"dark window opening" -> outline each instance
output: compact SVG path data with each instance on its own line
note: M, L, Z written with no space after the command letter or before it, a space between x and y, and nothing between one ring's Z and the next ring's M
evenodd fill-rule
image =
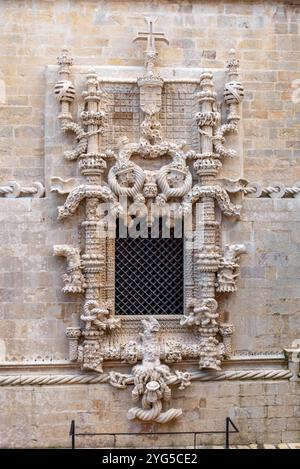
M143 315L182 314L183 310L183 238L174 238L174 230L170 228L170 238L161 238L161 229L159 238L151 238L150 228L147 237L129 238L119 238L117 228L116 247L115 301L115 310L117 315Z

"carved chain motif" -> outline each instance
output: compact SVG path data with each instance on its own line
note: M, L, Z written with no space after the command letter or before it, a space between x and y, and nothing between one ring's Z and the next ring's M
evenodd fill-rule
M54 191L68 194L64 205L58 208L58 219L63 220L73 216L80 205L85 201L85 218L81 224L85 231L85 240L82 254L79 246L59 245L54 247L54 254L67 258L67 273L64 277L63 293L81 293L84 298L81 316L82 326L68 328L66 334L69 340L71 360L81 363L82 369L103 373L103 361L116 360L133 365L132 372L128 375L112 371L109 376L110 384L121 389L133 383L132 399L140 404L128 410L128 418L148 422L166 423L182 415L182 409L163 410L163 402L171 399L171 383L178 383L182 389L190 384L190 374L186 372L172 371L167 364L198 358L200 370L220 370L222 358L231 354L230 339L234 329L231 324L220 325L220 314L216 293L236 291L236 279L239 273L239 255L246 251L243 245L220 246L220 224L216 219L215 200L225 216L239 217L240 207L232 203L225 187L215 178L222 165L221 159L236 156L236 151L226 148L225 135L230 132L238 133L238 108L243 96L243 88L238 78L238 62L231 50L228 65L229 83L225 84L224 98L229 110L227 122L223 125L216 104L216 93L211 72L204 72L200 77L200 91L198 95L200 110L195 116L201 143L199 152L185 149L185 142L170 142L163 139L159 116L164 81L155 71L156 52L154 39L150 48L149 41L145 54L145 74L137 80L140 92L140 107L144 114L139 141L131 143L125 135L120 139L118 152L102 148L102 137L108 125L107 109L104 104L104 91L100 89L96 73L91 69L87 74L86 89L83 93L84 108L80 115L81 125L73 121L70 107L76 93L70 78L72 60L65 49L59 59L59 79L54 91L61 108L59 116L62 132L74 132L77 144L75 148L64 152L66 160L78 160L81 173L86 180L77 184L76 179L65 181L52 177ZM121 319L114 316L114 241L107 236L99 236L99 228L105 225L105 220L98 210L100 202L110 203L110 214L121 214L120 197L126 197L135 204L147 204L151 202L158 207L166 206L168 202L178 202L182 214L192 213L195 222L195 205L200 200L203 207L203 220L195 224L195 242L188 259L190 287L187 291L186 307L180 323L189 340L182 343L172 339L162 341L159 322L154 317L142 320L141 342L129 339L125 344L119 336L122 330ZM142 159L169 158L170 162L153 170L145 169L132 158ZM153 33L153 21L149 23L150 32L141 34L139 38L148 40L149 36L164 39L163 33ZM198 182L193 186L192 173L188 164L192 158ZM113 159L114 163L106 175L107 159Z

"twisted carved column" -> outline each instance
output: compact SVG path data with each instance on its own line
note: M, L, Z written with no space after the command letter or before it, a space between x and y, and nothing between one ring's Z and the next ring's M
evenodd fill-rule
M104 332L97 324L98 314L103 315L108 314L106 299L106 238L100 235L100 228L101 217L98 209L99 201L99 197L86 197L85 215L86 217L82 224L85 230L85 251L82 257L83 265L86 281L85 302L85 306L91 304L96 307L91 311L95 312L95 317L91 320L90 327L86 327L83 332L84 338L83 348L84 352L84 361L83 368L90 368L95 366L94 358L97 354L97 363L99 360L99 338ZM101 186L102 180L102 175L106 166L105 162L101 157L99 150L99 143L100 135L103 131L105 113L100 108L101 93L99 89L97 75L92 69L87 75L87 90L83 92L83 96L85 103L85 109L81 114L82 121L87 126L88 142L86 154L81 155L80 166L82 175L86 177L87 184L92 188ZM101 371L101 353L100 355L100 362L95 365ZM85 312L81 319L88 320Z
M215 200L213 196L204 196L202 200L201 211L202 219L197 221L196 232L196 245L194 261L195 277L195 300L194 313L204 312L208 317L208 321L202 321L198 330L203 340L203 356L200 355L200 367L210 367L218 369L220 363L217 357L219 353L215 350L218 344L215 338L218 330L215 294L216 272L218 271L220 258L219 248L216 242L216 231L219 227L215 217ZM221 166L218 155L214 154L212 140L215 127L220 118L219 114L216 110L216 94L213 81L213 75L209 73L203 73L200 78L201 91L198 95L201 112L196 117L198 123L201 143L201 153L196 161L194 166L199 179L199 186L213 187L216 174Z

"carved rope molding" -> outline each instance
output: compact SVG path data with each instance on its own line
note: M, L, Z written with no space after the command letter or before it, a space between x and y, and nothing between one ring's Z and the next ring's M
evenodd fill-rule
M270 198L274 199L283 198L299 198L300 194L300 182L297 182L290 186L286 186L282 183L276 182L271 185L265 187L261 184L257 182L250 182L245 179L229 179L225 178L223 179L218 179L217 182L229 193L235 193L239 192L243 194L248 197L257 198Z
M290 186L285 186L281 183L274 183L271 185L264 187L263 184L256 182L250 182L245 179L238 179L234 180L228 179L218 179L217 182L226 189L227 193L235 193L239 192L250 198L300 198L300 182L296 182ZM61 194L68 194L76 187L76 178L63 179L59 177L51 177L51 191ZM79 185L78 181L77 185Z
M295 183L291 186L285 186L280 183L275 183L269 186L265 187L258 183L252 182L242 189L242 191L245 195L249 197L262 198L270 197L271 198L299 198L300 192L300 182Z
M13 198L26 197L43 198L45 193L45 188L41 182L33 182L31 186L22 186L16 181L10 181L5 185L0 186L0 197Z
M0 375L0 386L52 385L90 384L111 383L111 374L99 374L95 375L91 374L85 375L50 375L42 374L40 375ZM189 377L190 381L198 381L205 382L209 381L238 380L288 380L293 377L293 373L289 370L250 370L233 371L208 373L191 373ZM170 385L179 384L181 380L173 377L168 381L165 382ZM132 376L127 379L126 385L133 385L134 381L134 377ZM120 388L125 386L116 386Z
M103 147L103 138L109 122L104 90L95 72L91 69L86 76L86 89L82 94L84 104L79 124L72 119L71 106L77 93L70 79L72 61L66 49L58 59L60 76L54 90L60 107L59 119L63 133L72 131L76 140L76 147L63 154L68 161L77 161L83 178L64 181L58 177L52 178L53 184L52 190L68 196L63 206L58 208L58 218L62 221L73 216L79 205L85 204L85 218L81 224L85 231L84 247L60 245L54 247L54 254L67 258L67 273L63 277L65 293L80 293L84 299L80 316L82 327L68 327L66 333L69 343L69 357L72 362L81 364L82 370L94 374L81 376L49 376L7 377L2 380L27 384L108 383L121 389L133 383L132 398L137 405L128 410L128 418L148 422L166 423L181 415L182 409L163 410L163 403L171 399L171 385L178 385L182 390L193 381L248 379L289 379L295 376L296 370L255 370L220 371L222 360L231 354L231 338L235 327L229 323L221 324L219 306L215 295L236 291L240 255L246 252L244 244L222 246L219 242L221 226L216 217L216 201L224 216L238 217L240 208L231 202L229 194L245 187L239 182L233 191L227 180L215 179L225 160L236 157L236 152L226 146L227 133L238 133L239 109L244 93L238 74L239 63L234 50L230 51L227 66L228 80L224 89L224 101L228 109L227 120L222 124L217 105L217 97L212 72L205 72L200 75L198 99L199 109L195 116L200 142L199 151L185 150L185 142L176 143L164 139L159 118L164 82L155 69L157 54L155 40L166 40L163 33L154 32L154 19L146 18L148 33L140 33L137 39L147 40L144 75L136 80L140 94L140 108L144 117L140 127L140 139L133 143L125 136L120 139L118 153ZM121 335L125 320L114 315L114 239L99 236L98 228L106 223L98 210L101 201L110 203L110 214L125 216L119 199L125 195L134 206L153 205L163 209L170 202L178 203L177 216L191 213L195 221L195 242L188 256L189 269L184 314L178 320L178 335L171 329L168 337L162 342L161 324L154 316L140 317L141 330L134 329L129 338ZM130 374L112 372L103 374L103 363L111 360L134 366ZM168 364L198 359L200 372L196 373L171 369ZM139 156L139 161L156 159L155 169L144 169L142 165L130 160ZM204 210L203 221L197 223L194 206L200 199ZM191 159L198 179L196 185L192 185ZM115 161L107 174L107 163L109 159ZM151 227L152 220L150 212L147 220ZM164 164L159 167L158 163L163 156ZM166 156L171 163L165 164Z

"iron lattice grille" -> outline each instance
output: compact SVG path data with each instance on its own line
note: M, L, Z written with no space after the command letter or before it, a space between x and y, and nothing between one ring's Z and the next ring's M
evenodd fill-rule
M117 315L143 315L182 314L183 310L183 238L129 238L116 238L116 264L115 287L115 310Z

